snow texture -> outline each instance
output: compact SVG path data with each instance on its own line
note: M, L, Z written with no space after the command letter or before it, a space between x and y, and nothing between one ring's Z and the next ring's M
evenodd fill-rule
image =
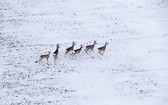
M0 0L0 86L0 105L168 105L168 21L168 0ZM76 42L75 49L79 48L81 44L85 46L92 44L95 39L97 43L93 51L85 53L84 48L80 54L69 59L69 54L64 58L65 49L71 46L73 40ZM49 50L51 53L48 65L44 58L39 65L38 60L42 54L47 54ZM107 40L108 44L104 55L100 55L97 48L103 46ZM54 61L52 53L56 50L56 44L60 44L58 59Z

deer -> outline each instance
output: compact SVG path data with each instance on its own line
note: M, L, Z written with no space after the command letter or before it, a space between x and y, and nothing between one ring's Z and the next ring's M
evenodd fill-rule
M69 58L79 54L81 51L83 47L83 45L81 45L80 48L73 50Z
M47 64L48 64L48 60L50 55L50 51L49 53L44 55L40 55L39 63L42 61L40 60L46 59L47 60Z
M64 55L64 56L71 51L73 51L75 45L76 45L74 41L72 42L72 46L66 49L66 51Z
M60 46L59 48L59 44L57 44L56 49L53 53L54 60L56 60L58 56Z
M85 49L86 54L90 49L92 52L94 48L97 43L95 40L94 43L91 45L87 45Z
M106 46L109 44L106 42L105 41L105 45L101 47L98 48L98 53L102 55L103 55L106 49Z

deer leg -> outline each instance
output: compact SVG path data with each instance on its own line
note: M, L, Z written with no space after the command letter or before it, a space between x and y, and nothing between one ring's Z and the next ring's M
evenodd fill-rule
M48 63L48 58L46 59L47 61L47 65Z
M75 58L78 54L79 53L74 53Z
M98 50L99 55L100 54L100 50Z
M70 54L69 59L72 58L73 54Z
M42 58L40 58L39 61L40 64L42 59Z
M104 53L104 51L102 51L102 56Z
M85 52L88 53L88 51L89 50L85 49Z
M54 59L56 63L57 58L58 60L58 55L55 55Z
M102 51L100 50L99 49L99 54L102 55Z
M53 55L54 60L56 60L56 55Z
M67 56L65 55L69 52L66 51L64 55L65 58Z
M102 55L102 51L100 50L99 49L99 54Z
M75 52L72 57L73 57L77 54Z
M71 58L72 60L75 55L75 53L73 53Z
M72 51L70 54L70 57L68 58L72 58L75 54L76 53Z

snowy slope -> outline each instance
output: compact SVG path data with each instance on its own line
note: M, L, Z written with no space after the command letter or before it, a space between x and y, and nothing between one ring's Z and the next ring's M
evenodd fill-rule
M167 60L168 54L168 19L168 1L164 0L5 0L1 0L0 7L0 17L1 21L0 28L0 68L0 105L114 105L168 105L168 70ZM87 54L83 51L78 56L71 59L64 57L65 49L71 45L72 41L77 42L75 49L80 47L81 44L85 46L93 43L94 39L98 43L94 51ZM35 63L41 54L45 54L49 51L53 52L57 43L60 43L59 56L56 62L53 59L51 54L48 65L44 59L43 64ZM108 44L105 54L102 56L97 52L97 48L104 45L107 40Z

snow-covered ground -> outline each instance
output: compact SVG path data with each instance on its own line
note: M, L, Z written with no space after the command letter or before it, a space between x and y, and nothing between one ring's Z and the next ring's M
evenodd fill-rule
M168 35L168 0L0 0L0 68L0 105L168 105ZM85 46L92 43L95 39L97 42L94 51L87 54L83 51L78 56L71 59L64 57L65 49L71 45L72 41L76 41L75 49L80 47L81 44ZM40 64L36 62L41 54L45 54L49 51L53 52L58 42L60 45L58 60L54 61L51 54L48 65L45 60ZM105 53L103 56L97 53L97 48L103 46L106 41L109 43Z

